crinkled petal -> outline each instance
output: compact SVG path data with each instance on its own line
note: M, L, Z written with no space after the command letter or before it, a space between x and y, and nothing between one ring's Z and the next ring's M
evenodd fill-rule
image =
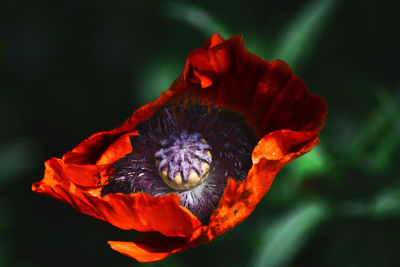
M136 130L118 137L114 136L115 141L109 144L98 157L96 164L83 164L75 163L78 159L82 159L84 157L78 156L78 152L70 152L65 155L62 160L55 158L51 160L59 163L57 168L62 174L63 178L68 180L77 186L93 188L104 184L108 178L111 170L111 165L120 158L132 151L130 140L130 137L138 134ZM87 145L91 142L89 137L85 145ZM80 149L82 149L81 145Z
M132 151L132 148L130 138L131 137L139 134L138 130L127 134L124 134L121 136L114 142L107 147L98 160L97 159L96 165L100 165L113 163Z
M318 139L314 133L302 133L286 130L274 132L263 138L254 149L252 157L253 165L248 174L247 178L241 182L237 182L232 179L230 179L217 208L213 213L208 227L207 238L211 240L229 230L249 216L256 206L268 191L276 175L282 167L292 160L309 151L318 143Z
M143 106L134 112L132 116L125 121L123 125L108 131L105 131L94 134L82 142L71 151L66 153L62 158L66 163L77 164L95 164L100 160L107 148L119 139L123 135L131 132L135 133L135 127L140 123L148 119L157 111L159 107L167 103L171 98L175 94L181 90L183 90L182 86L177 86L177 81L181 81L181 77L178 77L176 82L170 87L174 89L162 93L158 99Z
M160 234L156 232L152 232L148 233L144 233L134 242L112 241L107 241L111 248L127 256L134 258L140 262L149 262L161 260L174 253L181 251L187 241L187 239L183 237L167 237Z
M235 36L223 42L219 42L211 48L209 40L204 46L190 53L185 67L184 76L187 81L199 87L192 92L196 97L202 99L214 99L216 104L227 107L244 115L247 121L260 138L270 132L281 129L300 130L314 130L321 129L324 123L327 110L326 104L320 97L310 94L303 80L297 77L286 63L280 60L267 61L247 51L241 36ZM215 38L214 34L210 39Z
M127 230L133 229L144 232L152 231L156 231L168 236L181 236L186 237L192 235L193 231L202 225L197 218L191 214L188 210L179 205L179 197L175 194L170 194L158 197L153 197L144 193L139 193L126 195L120 194L111 194L101 197L100 192L101 189L97 189L86 191L76 186L67 179L62 160L54 158L46 162L45 178L41 181L33 184L32 190L39 193L45 194L68 203L76 209L81 212L103 220L107 221L117 227Z
M227 107L244 115L249 115L249 110L251 109L252 97L262 76L270 63L251 53L246 50L241 36L234 36L227 40L211 46L212 42L207 41L204 46L190 53L187 60L184 75L185 80L198 88L193 91L194 97L202 99L211 99L215 100L215 104ZM210 39L216 38L212 35ZM208 84L207 88L203 84Z
M326 104L320 97L310 94L306 85L300 78L296 77L288 65L281 60L271 61L265 61L246 50L240 36L234 36L228 40L215 44L212 48L208 40L204 46L194 51L189 55L186 66L184 76L188 82L198 86L193 92L196 97L202 99L215 99L217 105L225 106L242 114L258 136L263 137L254 150L252 155L253 165L248 174L247 178L240 182L230 179L217 208L212 215L207 229L199 238L210 241L229 230L249 216L257 204L268 191L278 171L287 163L312 149L318 142L318 135L324 123L327 110ZM207 88L203 85L209 81L213 82Z

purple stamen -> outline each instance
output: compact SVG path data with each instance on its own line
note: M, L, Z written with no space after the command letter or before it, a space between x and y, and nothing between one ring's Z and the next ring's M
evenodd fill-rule
M191 170L196 171L200 177L203 172L201 168L202 163L207 162L205 163L211 164L212 160L207 152L211 152L211 145L204 143L204 139L202 138L201 134L197 133L189 134L185 129L179 134L173 133L166 139L160 141L159 143L161 147L155 154L155 156L159 161L157 168L160 173L166 168L168 171L168 177L172 182L176 174L179 172L185 182L189 182L189 175Z

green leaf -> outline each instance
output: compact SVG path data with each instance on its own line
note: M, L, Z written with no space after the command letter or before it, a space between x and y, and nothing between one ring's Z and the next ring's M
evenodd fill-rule
M396 189L387 189L379 193L370 200L358 201L350 202L346 203L338 210L342 216L357 217L366 217L378 219L397 218L400 216L400 185L395 185L391 187Z
M391 95L383 88L377 86L379 89L377 97L380 102L379 107L369 113L367 118L348 139L348 143L341 146L343 150L340 159L337 160L335 168L338 170L335 174L351 167L366 168L369 172L384 171L392 161L393 154L397 151L400 144L400 139L397 137L400 136L400 111L398 102L395 97Z
M381 115L386 122L388 127L381 127L380 129L382 133L376 141L372 140L369 140L369 144L370 142L376 143L374 153L371 153L371 164L373 168L380 170L385 170L391 162L392 157L394 153L398 151L400 144L400 111L399 104L396 100L387 90L381 89L379 91L378 98L380 102L381 106ZM377 129L377 124L373 126Z
M335 0L315 0L309 2L290 22L286 27L281 35L277 44L277 50L274 58L279 58L284 60L295 69L297 69L302 65L309 54L316 45L319 38L322 35L324 27L331 19L336 2Z
M167 3L165 6L165 16L175 19L193 27L207 37L213 33L217 32L226 38L231 36L230 32L208 13L203 9L194 5L187 4L183 3Z
M400 145L400 132L392 130L386 133L385 136L381 137L376 146L375 152L374 152L370 161L373 168L383 171L387 170L387 169L392 162L392 158L393 154L399 151Z
M400 215L400 190L396 189L398 190L390 190L382 193L378 195L378 196L373 202L371 206L371 210L375 218L379 219L383 219L393 217L399 217Z
M382 89L380 90L379 91L378 98L381 105L384 111L386 116L390 119L397 132L400 133L400 110L399 105L400 107L398 100L387 91L387 90Z
M324 144L320 144L312 150L301 157L297 159L288 165L288 169L290 170L290 174L288 175L291 179L295 179L298 183L309 177L314 176L319 176L328 173L331 169L331 161L329 156L323 145Z
M175 79L179 76L183 68L182 63L183 62L179 63L177 59L173 58L167 58L154 62L153 62L144 69L144 73L140 77L139 84L134 88L141 88L134 93L136 105L137 104L141 105L150 101L154 101L162 92L168 90L171 85Z
M263 234L261 232L261 244L257 253L255 256L255 260L252 266L259 267L281 266L289 261L302 246L307 239L311 236L316 227L322 223L327 218L330 213L327 205L319 201L311 201L302 204L281 218L277 220L271 225L267 226Z

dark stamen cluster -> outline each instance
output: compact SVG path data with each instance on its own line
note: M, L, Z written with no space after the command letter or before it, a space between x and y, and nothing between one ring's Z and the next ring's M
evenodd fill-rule
M199 102L192 102L191 97L183 99L179 104L172 103L164 106L148 120L140 124L137 128L140 134L131 138L133 151L115 163L115 171L102 191L102 195L119 192L125 194L143 192L156 196L172 193L177 193L181 200L181 205L189 209L203 224L207 223L212 212L216 207L224 191L228 178L232 178L239 181L245 178L251 166L251 154L256 142L254 135L251 129L245 122L243 117L236 113L222 107L215 108L212 104L203 104ZM164 168L168 168L168 175L169 179L173 178L176 172L183 171L183 178L187 173L182 159L188 158L189 155L195 170L201 172L200 166L192 161L204 161L210 164L208 179L198 186L190 190L178 191L171 188L160 178L159 172ZM212 149L212 160L205 152ZM193 144L191 151L183 149ZM202 138L208 142L202 142Z

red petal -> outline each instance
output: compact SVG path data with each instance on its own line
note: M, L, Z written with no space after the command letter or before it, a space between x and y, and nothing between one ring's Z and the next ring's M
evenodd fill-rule
M60 176L78 186L85 187L95 187L104 184L108 177L102 177L101 172L108 174L110 166L119 159L132 151L130 140L130 136L138 135L137 131L125 134L117 138L117 134L113 136L114 141L105 148L102 153L96 152L98 155L96 164L84 164L74 163L83 160L84 162L88 161L87 155L78 151L84 147L88 150L91 150L96 145L93 145L93 140L101 136L104 138L107 135L98 135L94 138L90 138L81 144L78 149L74 149L73 151L66 154L63 158L63 160L54 158L51 161L58 162L57 169ZM51 164L50 160L46 167Z
M100 165L113 163L132 151L132 145L131 147L130 137L140 134L139 133L138 131L134 131L134 132L120 136L117 140L107 147L98 160L97 159L96 165Z
M218 33L214 33L216 34L211 35L205 43L205 45L203 46L211 48L220 44L224 42L225 41L223 37Z
M320 97L310 94L303 80L295 76L292 76L285 86L273 96L273 100L264 113L264 117L260 123L262 129L267 132L282 129L287 129L301 131L313 131L320 130L324 123L327 110L325 102Z
M135 127L140 123L151 117L158 109L161 106L168 102L174 94L182 90L181 85L177 86L177 82L176 82L171 86L171 90L162 93L158 99L143 106L139 109L135 111L133 115L128 119L127 119L123 125L109 131L105 131L94 134L82 142L71 151L66 153L62 158L66 163L81 164L83 165L88 164L96 164L109 146L118 140L123 135L129 133L133 135L136 134ZM181 81L180 77L176 80ZM173 92L174 89L177 92Z
M305 153L309 151L319 142L314 132L298 132L283 130L269 134L260 141L254 150L252 155L253 165L246 179L241 182L236 182L232 179L230 179L217 208L212 215L207 233L207 237L211 240L229 230L249 216L255 207L268 191L276 175L285 164Z
M257 135L261 137L270 132L281 129L300 130L300 131L321 129L323 125L327 111L326 103L319 97L310 94L306 85L301 79L295 76L289 66L281 60L271 61L265 61L261 58L248 52L241 40L241 36L235 36L210 48L209 41L202 47L190 53L185 67L184 76L187 81L199 87L196 89L192 89L195 96L202 99L216 99L216 105L225 106L244 115L247 121L253 128Z
M210 241L235 226L246 218L269 189L276 174L288 162L309 151L318 143L318 135L324 123L327 110L325 102L319 97L310 94L306 85L301 79L295 76L289 66L284 62L279 60L268 62L248 52L245 48L240 36L235 36L226 41L220 41L212 47L209 41L202 47L189 54L184 74L185 79L196 87L192 89L195 96L204 100L211 98L216 100L216 104L224 106L240 113L246 117L246 121L252 126L258 136L265 136L254 149L252 157L253 165L246 179L241 182L236 182L231 179L228 184L217 208L212 215L207 231L202 234L199 239ZM197 240L192 243L196 244Z
M167 237L160 234L156 232L151 232L149 233L144 233L134 242L110 241L108 243L111 247L113 249L127 256L134 258L140 262L149 262L161 260L165 258L171 254L181 251L188 239L181 237Z
M191 236L194 230L201 226L201 223L186 209L179 205L179 197L175 194L171 194L159 197L153 197L144 193L139 193L127 195L119 194L109 194L100 198L100 189L96 189L87 191L80 189L66 179L67 173L64 171L66 168L61 160L53 158L46 163L45 178L41 181L33 184L32 190L55 198L68 203L76 209L81 212L109 222L115 226L127 230L133 229L145 232L156 231L168 236L181 236L186 237Z
M119 139L124 132L126 132L124 128L120 127L110 131L101 132L94 134L85 140L76 147L71 151L65 154L62 159L67 163L84 165L85 164L96 164L96 163L107 148Z

